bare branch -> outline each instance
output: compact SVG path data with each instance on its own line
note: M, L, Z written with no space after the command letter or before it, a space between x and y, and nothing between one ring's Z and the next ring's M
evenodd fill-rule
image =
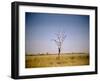
M59 53L57 54L60 54L60 51L59 50L61 50L62 44L64 41L66 37L65 33L63 32L58 32L60 33L55 33L56 37L57 38L52 40L55 41L56 45L57 45Z

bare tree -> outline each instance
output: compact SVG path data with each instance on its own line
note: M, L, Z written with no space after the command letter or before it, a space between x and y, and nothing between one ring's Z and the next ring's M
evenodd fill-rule
M56 44L58 48L58 55L60 56L62 45L66 37L66 36L64 32L60 32L55 34L56 35L56 39L53 39L53 40Z

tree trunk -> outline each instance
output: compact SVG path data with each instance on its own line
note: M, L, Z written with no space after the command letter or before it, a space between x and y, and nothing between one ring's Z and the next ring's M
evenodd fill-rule
M60 55L61 50L62 49L58 48L58 55Z
M58 60L60 58L61 48L58 48Z

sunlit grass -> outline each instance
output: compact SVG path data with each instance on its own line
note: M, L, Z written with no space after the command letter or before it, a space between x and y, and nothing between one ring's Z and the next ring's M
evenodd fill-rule
M43 54L39 55L41 54L37 55L29 55L27 54L25 58L26 58L25 61L25 67L28 68L32 68L47 67L55 67L70 66L76 66L89 65L89 54L85 53L81 54L82 53L67 53L63 54L59 54L61 55L59 56L56 54Z

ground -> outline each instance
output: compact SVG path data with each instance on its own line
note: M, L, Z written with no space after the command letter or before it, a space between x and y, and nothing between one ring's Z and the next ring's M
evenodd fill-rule
M61 55L59 56L56 54L43 54L39 55L41 54L37 55L31 55L33 54L30 55L26 54L25 59L26 57L25 62L25 67L28 68L32 68L47 67L56 67L71 66L76 66L89 65L89 54L85 53L67 53L63 54L59 54Z

